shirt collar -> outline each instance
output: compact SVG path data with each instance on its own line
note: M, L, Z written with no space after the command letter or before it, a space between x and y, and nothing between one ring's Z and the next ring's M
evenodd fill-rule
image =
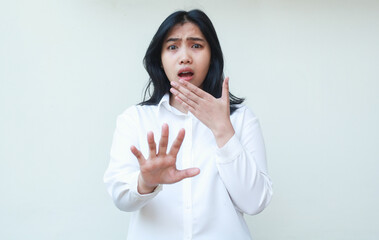
M168 93L166 93L162 98L159 103L157 109L157 114L159 115L164 109L174 114L179 115L188 115L181 112L170 105L170 94Z
M169 103L170 98L169 93L166 93L161 99L158 105L158 114L161 110L162 107L163 109L163 107L170 111L171 111L171 107L172 108Z

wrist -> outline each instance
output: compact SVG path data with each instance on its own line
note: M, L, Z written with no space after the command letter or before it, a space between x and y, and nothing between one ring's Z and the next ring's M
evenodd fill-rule
M149 185L145 183L141 175L141 173L138 178L137 189L138 193L143 194L148 194L153 192L158 185Z
M223 147L232 137L235 133L234 129L231 123L229 121L229 124L225 124L220 126L217 130L212 131L214 136L216 140L216 142L219 148Z

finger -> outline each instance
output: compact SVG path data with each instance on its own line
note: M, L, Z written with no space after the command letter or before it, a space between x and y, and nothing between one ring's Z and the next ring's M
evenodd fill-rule
M169 133L169 129L167 124L166 123L162 125L162 130L161 137L159 145L159 148L158 155L166 155L167 149L168 139Z
M135 146L131 146L130 149L133 154L138 160L140 166L143 165L146 160L145 159L143 155Z
M178 153L184 138L185 134L185 130L183 129L181 129L178 134L178 135L172 145L170 150L169 154L175 157L175 159Z
M181 101L181 102L185 102L188 105L194 108L198 105L196 101L189 95L194 95L189 92L189 90L185 89L183 90L186 91L186 94L183 93L174 88L170 88L170 91L175 97L179 97ZM197 101L199 101L199 99L196 95L196 98L198 98Z
M180 92L181 92L185 95L192 100L197 103L202 100L206 100L210 97L212 97L212 95L211 95L205 91L189 82L185 81L180 79L178 82L174 81L171 82L171 85L175 88Z
M222 93L222 99L224 99L224 100L229 102L229 77L226 77L224 80L223 84Z
M149 159L152 159L156 157L156 144L154 139L154 135L153 132L150 131L149 133L148 131L147 138L149 149Z
M200 169L198 168L187 168L189 169L179 170L177 171L174 177L174 181L177 182L178 182L186 178L193 177L199 174L200 173Z
M179 84L180 84L188 89L199 97L199 100L209 100L214 98L213 96L199 87L198 87L191 83L183 80L179 79Z
M196 95L201 98L204 98L210 95L210 94L200 88L189 82L185 81L181 79L179 81L179 86L182 86L192 92ZM175 83L174 81L173 83Z
M183 106L185 110L192 112L194 114L196 113L196 109L190 105L188 104L179 97L177 96L175 96L175 99Z

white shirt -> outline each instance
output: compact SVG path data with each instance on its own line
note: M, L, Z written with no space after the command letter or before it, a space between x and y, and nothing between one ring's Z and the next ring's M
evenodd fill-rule
M133 106L124 111L117 119L117 125L114 135L109 166L105 173L104 178L109 193L112 197L115 204L120 210L132 212L128 234L128 240L177 240L182 239L205 240L240 240L251 239L248 228L243 217L244 213L253 215L262 211L269 204L272 194L272 184L268 175L264 144L259 123L254 113L244 106L240 106L231 116L231 121L235 131L234 135L221 149L217 146L215 138L211 131L191 113L185 114L170 106L167 93L158 105L146 106ZM177 158L177 169L196 167L200 169L200 174L196 176L174 184L160 185L152 193L144 195L139 194L137 190L137 181L139 173L139 165L137 160L130 150L130 145L135 145L147 159L149 151L147 140L147 132L153 131L157 145L160 139L162 123L167 123L169 127L169 138L168 151L181 128L185 128L185 137Z

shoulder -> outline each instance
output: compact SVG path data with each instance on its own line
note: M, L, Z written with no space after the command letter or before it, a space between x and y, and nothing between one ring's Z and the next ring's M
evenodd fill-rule
M136 131L138 129L139 129L144 122L144 119L152 119L153 116L150 114L154 114L154 108L156 108L157 107L153 105L149 106L133 105L124 110L122 113L117 116L116 127L117 128L119 132L124 132L124 133Z
M138 114L137 107L136 105L132 105L125 109L122 113L118 115L118 119L122 119L135 118Z
M157 106L158 105L132 105L124 110L118 117L118 119L123 120L127 120L127 119L131 120L136 121L142 117L142 118L148 116L146 115L154 114L156 110Z
M244 138L250 136L260 136L261 132L260 122L256 114L248 107L244 105L240 105L238 109L231 115L231 121L234 128L238 136L242 138Z
M241 119L239 118L246 119L257 119L257 117L255 113L249 108L245 105L243 104L239 104L234 106L238 109L236 109L231 116L231 119L236 118Z

